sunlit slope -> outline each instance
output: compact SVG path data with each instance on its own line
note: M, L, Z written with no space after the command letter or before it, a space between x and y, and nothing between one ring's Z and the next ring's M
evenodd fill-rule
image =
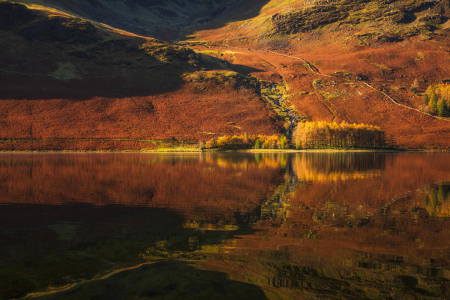
M225 54L230 53L227 58L237 64L243 64L262 70L252 73L260 78L277 80L284 88L284 98L294 105L299 115L303 115L307 120L344 121L351 123L363 123L379 126L395 139L400 147L430 147L447 148L448 143L449 122L428 116L418 111L422 109L422 95L429 84L449 79L450 60L448 52L450 48L449 31L450 6L446 1L342 1L268 1L261 9L257 17L230 22L219 29L206 26L197 32L199 40L211 41L211 48ZM416 79L419 87L415 93L409 90Z
M1 25L3 47L0 51L1 67L1 138L11 140L1 145L7 149L108 149L132 149L153 148L155 144L149 143L144 145L134 140L206 140L215 134L273 134L279 132L281 127L276 116L258 96L256 86L242 75L233 71L220 59L196 52L186 47L172 44L149 38L134 36L81 19L59 14L30 10L18 4L0 2L0 11L5 17ZM77 139L98 139L117 138L135 141L135 144L116 142L105 145L101 143L77 143ZM73 139L75 145L70 145L65 141L42 142L43 139Z
M229 13L228 31L234 29L242 33L247 33L249 39L259 39L263 36L275 39L277 34L289 35L316 31L317 36L322 31L340 31L349 27L357 31L372 30L363 35L358 35L363 39L372 38L376 40L392 42L399 41L403 38L423 34L429 34L450 27L448 20L450 16L450 4L446 1L433 0L429 1L416 0L381 1L373 0L269 0L265 1L256 1L254 5L244 2L240 4L243 9ZM245 10L259 9L252 14L246 14ZM234 32L229 32L229 37L233 36Z

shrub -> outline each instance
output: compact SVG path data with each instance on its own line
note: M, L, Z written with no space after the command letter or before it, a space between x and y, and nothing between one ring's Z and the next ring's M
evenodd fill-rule
M256 149L260 149L261 147L261 143L259 139L257 139L255 143L254 149L255 148Z
M206 148L214 148L216 145L216 143L214 139L210 139L212 140L208 140L205 145Z

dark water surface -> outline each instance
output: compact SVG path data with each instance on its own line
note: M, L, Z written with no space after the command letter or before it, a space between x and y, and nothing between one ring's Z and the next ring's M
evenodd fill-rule
M69 154L5 154L0 154L0 299L27 297L54 299L450 299L450 154L428 153L305 153L295 154Z

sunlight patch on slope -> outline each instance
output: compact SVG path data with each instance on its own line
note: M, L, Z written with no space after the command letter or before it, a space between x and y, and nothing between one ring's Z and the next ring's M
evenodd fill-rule
M53 78L60 80L64 80L79 79L81 78L77 73L75 66L72 63L68 62L58 62L58 67L56 71L50 74Z

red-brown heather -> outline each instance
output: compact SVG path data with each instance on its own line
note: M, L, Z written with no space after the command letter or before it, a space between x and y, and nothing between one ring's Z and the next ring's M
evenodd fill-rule
M447 149L450 145L450 121L423 113L422 97L428 86L448 79L450 41L448 36L450 9L444 2L440 4L416 0L412 3L401 1L396 5L396 15L385 14L390 5L371 1L353 2L345 7L328 5L326 9L340 12L338 17L323 17L324 12L315 12L316 4L310 1L243 1L204 21L192 22L185 32L178 32L168 25L159 28L156 20L148 21L148 29L137 30L134 21L108 24L85 11L86 6L77 6L77 1L66 0L59 8L52 4L42 5L41 1L23 1L29 8L0 1L0 12L6 21L0 24L2 44L9 45L0 49L0 126L1 150L129 150L151 149L154 145L140 140L204 141L224 135L279 135L285 133L285 122L263 96L283 99L283 105L308 121L360 123L379 127L402 148L424 148ZM275 84L276 92L263 94L263 82ZM72 12L86 19L73 19ZM363 10L373 4L378 9ZM120 13L121 18L127 18L125 11ZM304 17L305 12L312 12L308 18Z

